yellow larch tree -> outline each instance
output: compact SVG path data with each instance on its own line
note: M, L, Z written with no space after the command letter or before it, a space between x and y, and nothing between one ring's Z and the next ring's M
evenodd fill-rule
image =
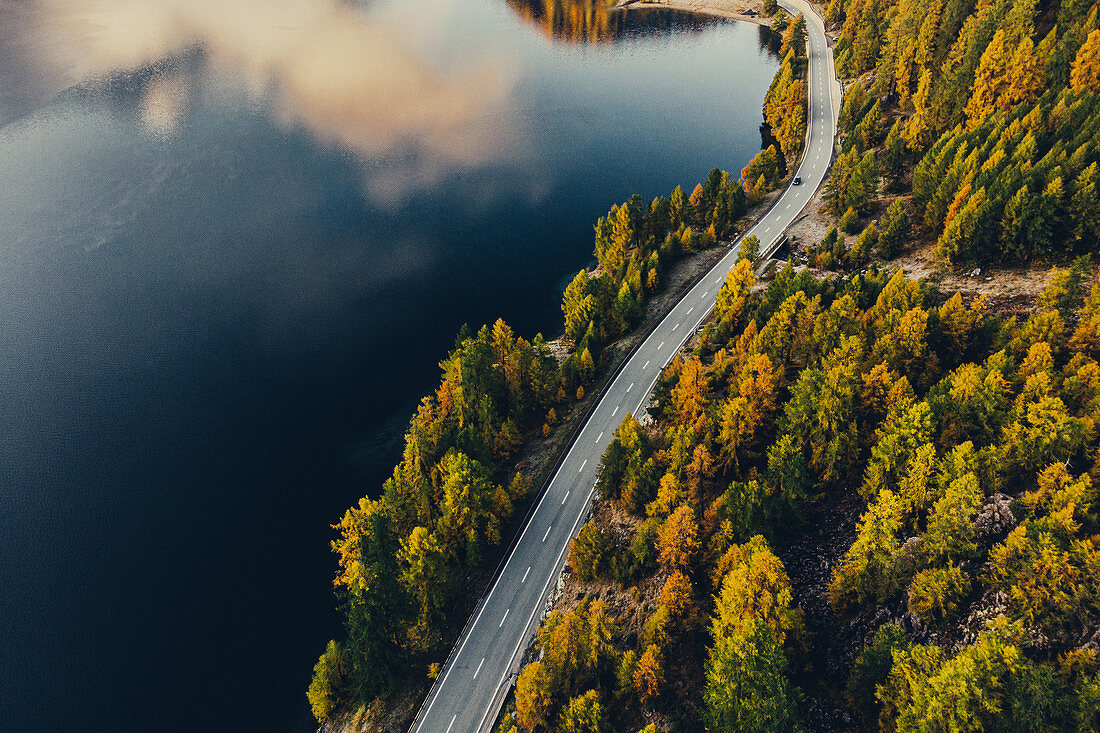
M684 363L677 386L672 391L672 400L675 407L680 424L691 425L702 416L708 402L706 394L708 388L706 371L698 357L693 357Z
M664 680L659 648L654 644L650 644L640 658L634 672L634 685L640 704L645 705L647 701L659 693Z
M1100 30L1093 30L1079 50L1071 68L1070 83L1075 92L1088 91L1094 93L1100 93Z
M692 507L682 504L663 524L658 535L659 561L669 567L676 569L687 568L700 546L697 529L697 523Z
M1010 39L1003 29L997 31L981 57L966 112L969 129L977 128L989 115L998 110L1008 112L1021 102L1032 101L1036 98L1042 84L1043 71L1040 67L1032 40L1028 37L1023 38L1011 49Z

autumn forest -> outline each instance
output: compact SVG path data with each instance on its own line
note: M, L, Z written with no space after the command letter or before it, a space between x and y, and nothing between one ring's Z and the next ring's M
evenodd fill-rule
M828 223L823 239L793 244L775 260L763 260L752 237L723 283L710 319L660 375L648 410L624 417L602 459L592 513L569 548L564 593L542 623L496 728L499 733L656 733L660 731L1100 731L1100 278L1094 260L1100 228L1100 5L1089 0L833 0L822 7L844 93L833 165L814 210ZM376 499L363 498L335 526L336 588L347 634L329 643L317 664L308 696L317 719L335 729L381 729L424 695L479 592L545 479L529 457L564 438L624 354L628 338L648 323L679 265L734 239L788 181L805 140L806 20L763 3L783 60L761 110L773 142L735 174L716 169L689 194L681 188L647 202L636 195L594 223L594 267L579 271L563 292L561 339L518 336L504 321L460 333L441 365L441 380L410 421L400 461ZM997 305L984 295L910 277L898 262L917 251L944 274L997 264L1033 273L1044 282L1026 307Z

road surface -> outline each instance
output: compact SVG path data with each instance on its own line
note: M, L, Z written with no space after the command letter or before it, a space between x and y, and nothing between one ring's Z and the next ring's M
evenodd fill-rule
M639 347L607 389L552 480L515 545L500 574L468 624L412 726L411 733L482 733L490 729L518 670L523 653L542 618L547 597L565 562L568 545L586 517L602 454L626 413L638 415L647 403L659 373L712 310L719 288L737 260L737 248L733 248L701 281L685 295ZM780 4L793 13L804 12L807 20L808 86L808 138L803 160L794 175L801 178L802 185L788 187L764 217L746 233L759 237L761 255L771 254L784 231L802 211L825 177L831 159L840 94L821 20L803 0L784 0Z

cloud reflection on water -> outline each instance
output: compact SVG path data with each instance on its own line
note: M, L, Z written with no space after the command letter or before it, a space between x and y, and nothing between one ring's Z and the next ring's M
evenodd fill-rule
M363 174L373 195L395 202L412 187L430 184L448 173L516 156L522 136L515 127L523 121L507 115L507 101L517 79L513 64L497 50L474 52L472 58L448 59L445 67L415 44L393 16L380 19L336 0L44 0L36 5L22 5L7 34L23 58L0 66L0 74L8 75L9 105L35 95L26 89L33 81L47 98L66 86L98 82L134 71L152 69L151 78L141 86L140 117L152 134L167 135L184 122L197 84L178 76L192 73L191 66L163 62L198 48L204 79L262 105L286 128L304 128L320 141L372 161ZM418 12L418 21L434 16ZM434 13L443 23L447 13Z

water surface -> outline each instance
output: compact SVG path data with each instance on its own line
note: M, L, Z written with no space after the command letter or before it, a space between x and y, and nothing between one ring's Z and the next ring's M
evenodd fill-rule
M561 286L590 257L593 221L635 191L647 198L702 179L714 164L738 171L759 147L760 103L778 63L759 28L659 10L609 15L594 4L489 0L394 0L365 7L324 0L75 0L53 3L0 0L0 609L0 704L6 729L106 731L309 730L304 688L325 640L340 633L331 592L330 524L363 493L373 493L398 457L402 429L419 395L434 387L439 361L460 325L506 317L522 334L557 333Z

